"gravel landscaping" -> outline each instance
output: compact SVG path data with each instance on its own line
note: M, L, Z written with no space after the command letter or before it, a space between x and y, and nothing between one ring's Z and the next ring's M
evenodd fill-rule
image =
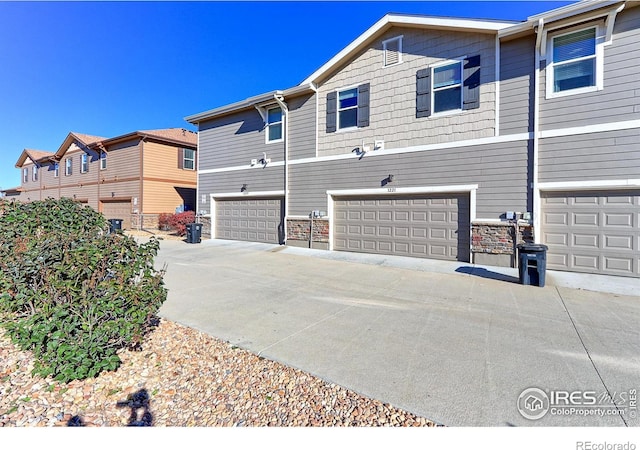
M93 426L176 426L180 427L247 426L434 426L433 422L376 400L370 399L301 371L261 357L193 329L161 319L159 325L152 331L139 351L124 350L119 353L123 363L116 371L103 373L97 378L60 384L51 379L32 378L33 359L30 353L18 350L0 328L0 427Z

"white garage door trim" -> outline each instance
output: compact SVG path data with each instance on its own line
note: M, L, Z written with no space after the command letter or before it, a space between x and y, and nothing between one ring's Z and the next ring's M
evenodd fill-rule
M548 210L544 208L543 199L548 196L561 195L568 197L594 194L601 197L608 192L615 193L615 192L628 193L637 197L640 192L640 179L630 179L628 180L602 180L544 183L540 184L540 206L537 224L538 230L539 242L552 246L546 242L544 224L544 213ZM574 262L566 262L567 268L557 269L588 273L602 273L608 275L633 276L638 277L637 259L632 263L631 274L623 272L621 268L607 268L606 260L612 256L625 257L624 252L617 254L601 249L598 258L598 269L589 269L585 266L579 267L574 267ZM604 245L606 237L597 241ZM607 210L603 208L599 209L595 211L600 211L604 214ZM607 219L603 219L602 223L598 222L602 228ZM633 246L637 246L637 240L633 238ZM550 226L550 230L556 231L555 226ZM582 255L593 256L587 252ZM550 211L558 213L552 207ZM585 213L584 206L581 212ZM580 251L575 253L580 255ZM568 255L574 254L570 252Z
M250 198L273 197L284 197L286 191L282 190L275 191L267 191L245 192L244 193L234 192L214 193L210 194L210 205L211 211L210 215L211 227L211 239L215 238L216 234L216 219L217 221L216 212L216 199L241 198ZM285 228L285 237L286 235L286 217L284 218Z
M470 223L476 219L476 192L478 188L478 184L471 184L469 185L458 185L442 186L397 188L393 187L366 189L332 190L327 191L328 201L329 233L329 250L334 251L334 238L333 234L334 226L334 196L366 196L389 195L431 194L442 193L469 193L470 217ZM469 241L471 243L471 235Z

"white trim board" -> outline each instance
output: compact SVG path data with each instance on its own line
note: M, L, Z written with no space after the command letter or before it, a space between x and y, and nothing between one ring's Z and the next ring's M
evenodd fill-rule
M454 185L440 186L418 187L399 187L397 188L393 187L361 189L328 190L326 194L330 196L381 195L403 195L420 194L456 192L470 192L478 189L479 184L471 184L467 185Z
M276 162L272 162L265 165L259 163L255 165L232 166L228 167L212 169L199 170L197 174L205 174L220 173L236 171L245 170L260 169L264 170L270 167L280 167L285 165L284 161L280 161Z
M600 133L605 132L627 130L636 128L640 128L640 120L629 120L629 121L605 123L574 127L555 129L540 131L540 138L547 138L569 136L581 134Z
M625 180L593 180L577 181L555 182L543 182L538 184L539 191L580 191L591 190L614 189L631 189L640 188L640 179L629 179Z
M531 133L520 133L501 136L495 136L484 138L444 143L424 145L410 147L391 149L377 150L366 152L363 156L352 153L341 154L337 155L321 156L313 158L305 158L289 161L291 165L341 160L367 158L369 157L391 155L434 150L474 146L510 142L525 141L533 138Z
M278 190L276 191L257 191L253 192L249 191L243 192L236 192L214 193L210 194L210 197L215 198L223 199L230 198L255 198L262 197L285 196L285 190Z

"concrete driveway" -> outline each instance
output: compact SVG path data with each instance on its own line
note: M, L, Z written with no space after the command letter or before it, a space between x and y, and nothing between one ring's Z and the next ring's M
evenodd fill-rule
M170 293L159 315L200 330L269 358L311 373L327 380L449 426L640 426L632 398L640 387L640 297L573 289L549 283L544 288L518 285L515 270L476 267L466 264L330 252L231 241L211 240L192 245L179 241L162 241L157 263L168 267L165 281ZM517 403L530 418L547 411L542 418L533 420L523 417ZM640 281L628 280L631 290Z

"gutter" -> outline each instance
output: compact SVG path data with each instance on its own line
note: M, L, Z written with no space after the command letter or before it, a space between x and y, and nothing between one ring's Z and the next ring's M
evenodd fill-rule
M284 139L284 201L284 208L285 212L284 216L283 237L283 244L286 244L288 237L288 227L289 205L289 113L288 106L282 95L274 94L273 98L279 105L282 111L284 119L284 131L283 135Z
M539 174L539 151L540 127L539 123L540 107L540 72L541 48L544 43L543 38L545 34L544 29L545 23L542 17L538 19L538 24L535 30L537 34L535 49L534 101L533 122L534 120L533 135L533 161L532 176L533 210L534 242L540 242L541 236L540 230L541 222L541 200L538 180Z

